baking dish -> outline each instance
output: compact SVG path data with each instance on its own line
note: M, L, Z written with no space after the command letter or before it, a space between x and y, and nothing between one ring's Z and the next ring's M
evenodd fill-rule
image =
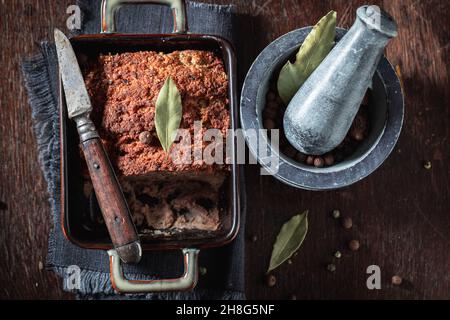
M203 248L222 246L233 240L239 228L240 207L239 188L239 167L236 163L236 140L231 138L230 155L232 161L230 174L220 191L224 212L218 231L204 232L181 232L168 237L156 237L149 235L140 235L143 251L182 249L185 261L185 269L181 278L144 281L131 281L124 278L120 261L112 246L105 227L95 223L93 201L87 201L84 195L83 186L82 161L78 148L78 135L74 124L68 119L61 82L60 83L61 195L61 225L65 236L73 243L83 248L108 250L110 258L111 282L116 290L122 293L160 291L185 290L195 287L198 274L197 262L199 250ZM228 93L231 127L233 131L237 126L236 67L235 56L232 46L225 40L216 36L187 33L185 4L182 0L132 1L103 0L101 8L101 34L74 36L70 40L78 57L94 57L102 53L112 53L131 52L144 50L148 51L169 52L176 50L196 49L212 51L222 58L229 82ZM174 32L170 34L124 34L116 33L114 15L120 5L127 4L149 3L169 5L172 9L174 20Z

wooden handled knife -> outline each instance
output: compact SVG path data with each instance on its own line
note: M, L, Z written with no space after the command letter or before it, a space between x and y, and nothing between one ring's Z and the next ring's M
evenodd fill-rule
M130 214L126 201L112 166L106 153L94 124L89 117L92 107L77 60L69 39L59 30L55 29L54 34L58 58L59 68L64 89L68 113L68 117L76 122L77 129L79 134L81 147L84 153L90 175L103 217L114 247L122 261L126 263L137 263L141 259L142 251L138 235Z

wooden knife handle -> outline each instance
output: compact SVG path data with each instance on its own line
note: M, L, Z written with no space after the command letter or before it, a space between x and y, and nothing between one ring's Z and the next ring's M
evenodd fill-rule
M80 135L80 141L85 157L97 199L106 225L113 244L121 259L126 263L138 263L141 257L142 252L138 235L130 214L127 203L109 159L102 143L92 123L89 121L83 121L83 126L78 128ZM90 130L85 130L87 125ZM77 121L78 125L81 123Z

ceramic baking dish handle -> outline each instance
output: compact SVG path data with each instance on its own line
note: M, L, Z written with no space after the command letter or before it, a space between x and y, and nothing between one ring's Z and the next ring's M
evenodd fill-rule
M183 291L192 289L195 287L198 280L198 259L199 249L182 249L184 260L184 271L182 277L170 279L146 280L128 280L124 278L121 262L116 250L112 249L107 252L110 258L110 276L112 285L115 290L120 293L137 293L156 292L179 291Z
M158 4L170 6L172 10L174 20L173 24L173 33L187 33L188 29L187 24L185 0L102 0L101 7L101 33L116 33L115 15L119 7L124 4L143 4L147 3L152 4Z

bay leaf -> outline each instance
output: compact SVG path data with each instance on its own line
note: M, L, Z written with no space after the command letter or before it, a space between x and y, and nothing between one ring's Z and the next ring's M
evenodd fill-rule
M330 11L328 14L321 18L319 22L315 25L302 44L297 53L294 64L289 61L284 65L280 72L277 84L278 92L283 102L287 105L298 90L331 50L334 44L336 24L336 17L337 15L335 11Z
M308 228L308 218L307 220L308 210L302 213L293 217L283 225L278 235L274 244L269 266L267 273L268 273L276 268L291 257L300 247L304 240L306 236Z
M171 77L168 77L165 82L158 95L156 103L155 118L155 125L158 138L165 152L168 152L176 136L177 131L180 125L182 117L182 105L181 96L175 83Z

